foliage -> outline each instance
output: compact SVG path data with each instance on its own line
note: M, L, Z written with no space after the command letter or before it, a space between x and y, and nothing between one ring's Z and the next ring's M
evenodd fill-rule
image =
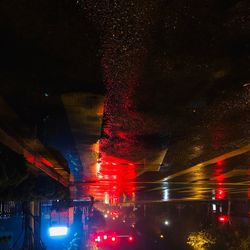
M241 239L239 249L242 250L249 250L250 248L250 234L248 237Z
M187 240L187 244L194 248L192 249L199 250L205 250L211 245L215 244L215 240L208 232L204 231L199 231L201 232L194 232L190 233Z

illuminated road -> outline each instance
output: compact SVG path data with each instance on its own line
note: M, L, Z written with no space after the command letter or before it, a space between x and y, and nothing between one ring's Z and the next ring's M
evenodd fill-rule
M126 190L128 187L133 190L135 194L133 199L126 197L118 201L126 203L131 203L135 202L140 203L149 202L158 202L176 200L209 200L240 199L248 199L250 196L250 173L248 167L250 154L246 152L241 155L241 159L233 158L225 160L216 161L205 166L207 167L199 167L192 167L163 178L161 173L156 174L150 173L144 181L143 178L127 181L125 185L118 181L110 180L102 181L98 181L89 185L87 184L82 186L83 190L92 190L96 197L100 198L109 194L111 197L119 194L123 197L122 193L126 194ZM128 171L124 170L121 175L126 175ZM108 203L109 199L106 197L105 203ZM149 179L157 179L153 181Z
M35 165L52 177L60 181L60 175L66 180L61 179L63 185L68 185L67 180L71 180L72 197L80 197L91 194L97 200L115 204L119 203L156 202L179 199L188 200L208 200L216 197L217 192L222 192L219 199L249 197L250 190L249 155L250 148L249 144L244 144L247 140L243 140L230 149L226 147L239 139L233 137L226 140L217 150L217 154L206 145L207 149L190 144L190 149L195 149L194 153L188 156L198 158L195 160L185 161L186 150L182 151L183 157L182 167L179 159L175 168L174 161L172 147L164 146L164 148L149 146L151 142L142 142L138 148L137 133L141 133L140 129L135 133L127 129L123 131L122 129L116 130L119 124L115 124L113 132L113 125L109 123L109 133L116 133L118 138L110 144L111 137L107 137L104 132L107 125L103 117L104 107L104 100L101 95L83 94L62 95L63 105L66 111L66 115L70 125L70 130L73 135L75 147L81 161L81 166L79 170L71 172L71 177L61 168L46 152L45 148L38 140L34 141L22 138L20 144L17 139L9 136L2 130L1 141L15 151L24 155L29 163ZM2 114L14 123L19 124L12 116L5 103L2 107ZM148 126L145 119L143 123L133 124L143 129ZM112 150L117 145L117 151ZM36 155L35 159L31 152ZM199 136L204 136L199 132ZM191 161L194 165L190 165Z

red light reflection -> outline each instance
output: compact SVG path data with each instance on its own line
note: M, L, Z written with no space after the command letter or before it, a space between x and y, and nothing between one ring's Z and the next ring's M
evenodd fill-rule
M100 232L102 233L98 233L91 236L90 238L92 242L96 242L94 243L101 246L105 246L121 244L126 241L126 242L133 243L134 241L134 236L130 234L128 235L122 235L118 234L115 232L111 233L105 232Z
M250 189L249 187L247 195L250 200Z
M224 188L216 188L215 198L218 200L222 200L226 198L226 192Z
M224 161L223 160L219 160L218 162L217 160L217 166L223 166L224 165Z
M225 175L223 174L225 170L224 169L222 166L224 165L224 162L222 161L218 161L216 165L217 166L214 170L214 178L216 182L217 186L215 190L215 199L218 200L224 200L226 198L227 194L225 188L223 188L223 184L225 180Z
M218 185L220 185L225 181L225 177L222 173L221 175L219 175L215 177L217 182L218 182Z
M218 221L221 223L227 223L229 220L229 216L225 215L222 215L218 216Z
M224 168L220 167L218 167L214 169L214 173L215 179L217 184L220 185L225 181L225 175L223 174L224 170Z
M213 149L217 150L221 148L226 137L225 132L225 128L223 127L215 127L217 128L213 129L212 134L212 139L211 137L212 141L211 140Z
M108 156L103 157L97 161L98 167L97 178L98 182L94 185L90 185L88 190L89 194L93 196L97 200L101 200L105 202L103 203L110 204L116 204L121 203L127 201L131 202L134 198L135 189L136 191L134 180L136 176L136 164L132 162L122 159L114 157ZM117 217L117 215L113 213L112 217Z
M129 242L133 242L134 238L131 236L129 236L128 240Z

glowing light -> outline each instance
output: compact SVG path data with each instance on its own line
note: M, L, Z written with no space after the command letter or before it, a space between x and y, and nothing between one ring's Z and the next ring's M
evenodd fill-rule
M101 241L101 237L99 236L96 238L95 239L96 242L100 242Z
M167 225L169 225L169 221L167 220L165 220L164 224Z
M169 192L168 183L166 182L164 182L162 186L163 190L163 198L162 196L163 200L164 201L168 201L169 199Z
M98 188L94 187L90 187L89 191L88 191L90 195L97 197L98 200L103 200L105 204L116 204L120 202L125 202L130 201L130 203L133 198L135 201L135 196L132 196L135 190L135 184L133 180L136 176L136 166L134 165L129 166L129 162L123 159L117 158L103 154L102 153L101 163L95 163L96 169L96 174L99 180L103 179L108 181L106 182L101 182ZM121 201L121 198L125 198Z
M222 183L223 183L225 179L225 175L221 174L223 175L220 175L216 176L216 180L218 183L218 185L222 185Z
M112 242L115 242L116 241L116 237L113 236L111 239Z
M249 187L247 195L250 200L250 189Z
M161 234L160 237L162 240L164 237L164 235Z
M48 159L42 158L41 159L41 163L42 163L47 166L49 167L53 167L52 163L47 160Z
M100 149L100 145L99 140L97 142L91 145L91 150L96 153L99 153ZM102 161L99 159L96 161L99 163Z
M225 163L224 162L223 160L219 160L219 162L218 160L216 164L219 166L221 166Z
M229 221L229 217L226 215L222 215L218 216L218 218L219 222L224 223L228 222Z
M215 239L207 232L205 231L201 231L199 232L194 232L190 233L187 239L187 244L191 246L194 250L205 250L212 245L216 243Z
M62 226L60 227L50 227L49 230L49 234L51 237L60 236L66 236L68 233L68 227Z
M216 195L215 196L217 200L221 200L225 199L226 195L225 189L223 188L217 188L216 191Z
M103 237L104 240L107 240L108 238L107 234L106 236L105 234Z
M109 196L108 192L105 192L104 198L104 202L105 204L109 204Z
M213 212L216 212L216 204L212 204L212 208Z
M97 177L100 173L101 165L100 163L96 163L96 169Z
M131 242L135 239L131 236L129 236L128 241Z

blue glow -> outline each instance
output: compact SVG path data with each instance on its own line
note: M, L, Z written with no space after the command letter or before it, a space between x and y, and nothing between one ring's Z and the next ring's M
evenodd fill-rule
M63 226L60 226L56 227L50 227L49 230L49 234L51 237L60 236L66 236L68 233L68 227Z

